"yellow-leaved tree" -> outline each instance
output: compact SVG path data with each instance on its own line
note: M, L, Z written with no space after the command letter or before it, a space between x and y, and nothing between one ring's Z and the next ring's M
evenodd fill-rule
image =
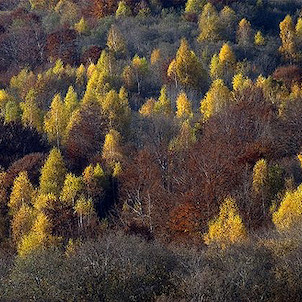
M246 239L247 235L246 230L239 213L235 200L231 198L226 198L222 204L221 203L220 210L218 216L209 223L209 228L208 232L204 236L204 240L207 245L216 245L224 248L234 243L242 241Z
M276 227L279 231L287 231L295 227L300 227L302 220L302 184L296 190L292 191L287 191L281 202L279 207L273 214L272 218L274 223Z
M117 9L115 14L116 18L127 17L131 16L132 14L130 7L127 5L125 1L119 1Z
M182 118L187 119L192 117L193 116L192 105L185 92L182 91L178 96L176 102L176 107L177 109L176 114L177 118Z
M155 103L154 106L154 112L160 114L166 115L170 115L172 113L171 102L167 95L167 89L165 85L163 85L162 89L161 87L160 95L158 99Z
M66 171L65 164L60 151L56 147L50 151L50 152L48 157L44 165L41 170L40 183L40 193L45 194L52 193L59 196L64 183Z
M291 62L295 61L297 57L297 56L296 33L292 18L290 15L287 15L284 20L280 23L280 36L282 44L279 49L280 53L281 52L285 59L290 61Z
M113 129L111 129L107 135L106 134L105 141L103 146L102 155L103 159L109 164L111 165L122 160L123 157L121 147L121 136L119 132Z
M22 111L22 121L23 125L29 127L33 129L34 128L40 132L42 131L43 127L43 114L37 104L37 96L36 92L32 89L30 89L26 96L25 101L20 104Z
M66 176L62 190L60 195L60 199L64 204L65 205L70 206L74 206L76 200L79 196L80 195L83 188L83 182L82 177L78 177L70 173L69 172Z
M28 177L28 176L27 172L20 172L18 176L15 178L10 197L8 204L9 210L10 208L10 212L13 216L20 209L23 204L27 205L31 205L32 196L34 189Z
M54 142L57 144L57 148L60 148L61 142L65 134L65 132L68 122L68 117L66 111L66 109L60 95L56 94L53 99L50 110L45 117L44 122L44 129L47 134L48 138L50 142Z
M201 87L202 81L204 77L204 72L202 68L201 64L195 53L191 50L188 43L186 39L182 39L178 51L177 51L175 59L172 60L169 67L168 66L167 75L174 80L177 88L178 83L182 84L183 86L187 86L192 87L196 89Z
M208 41L216 41L220 39L220 26L219 17L217 11L214 6L210 3L207 3L203 8L202 12L199 19L199 27L200 33L198 39L199 42Z
M203 115L204 120L205 120L209 119L212 115L220 111L228 105L231 99L231 95L229 90L221 79L217 79L212 83L210 88L203 100L201 102L201 112Z
M39 213L36 218L32 228L28 234L23 236L18 245L18 253L20 257L25 257L29 254L38 250L46 248L56 242L57 238L51 235L51 231L52 227L51 223L47 216L43 213Z

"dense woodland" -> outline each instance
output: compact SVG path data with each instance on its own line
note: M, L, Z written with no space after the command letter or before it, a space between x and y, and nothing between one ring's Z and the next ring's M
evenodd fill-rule
M115 302L134 301L167 302L231 301L302 301L302 4L300 0L141 0L0 0L0 301L94 301Z

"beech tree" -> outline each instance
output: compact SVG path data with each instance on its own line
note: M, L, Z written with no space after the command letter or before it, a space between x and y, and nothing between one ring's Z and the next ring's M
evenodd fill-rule
M231 244L244 240L247 236L246 231L238 210L235 200L231 198L228 198L221 204L219 213L217 217L209 223L209 228L208 232L204 236L204 240L207 245L212 245L212 244L220 246L224 248Z
M44 165L41 170L40 185L40 192L43 194L53 193L57 196L59 196L64 183L66 171L65 165L60 150L54 147L50 152L48 157Z

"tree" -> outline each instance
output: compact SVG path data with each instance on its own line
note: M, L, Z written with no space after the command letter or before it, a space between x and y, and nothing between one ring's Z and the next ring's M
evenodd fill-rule
M284 196L279 207L273 214L273 221L276 227L280 231L287 231L295 227L299 227L302 220L302 187L301 185L294 191L287 191Z
M196 137L195 132L191 125L190 124L189 120L184 120L181 125L181 127L178 135L173 139L171 141L169 145L169 149L175 151L179 151L188 149L191 146L196 142Z
M204 240L207 245L215 244L224 248L231 244L244 240L247 236L246 231L238 210L235 200L231 198L227 198L220 206L220 210L218 216L209 223L209 228L208 233L204 235Z
M145 57L140 58L138 55L135 55L132 60L132 63L124 68L122 76L125 84L129 88L133 87L136 83L137 93L140 94L142 88L141 88L143 81L149 70L148 67L148 63Z
M122 132L124 130L128 128L131 116L130 117L131 111L128 102L127 94L126 89L122 87L119 94L114 90L110 90L102 101L101 100L102 109L105 114L108 118L110 127L118 130Z
M198 41L200 42L208 40L211 41L215 41L220 39L220 30L219 17L217 12L215 8L211 3L207 3L203 8L199 21L199 27L200 33L198 37Z
M229 89L225 86L223 80L219 79L217 79L212 83L210 88L203 100L201 102L201 112L203 115L204 120L206 120L212 116L214 114L220 111L228 105L230 101L230 93Z
M178 96L176 103L176 109L177 107L176 115L178 118L182 118L186 119L192 117L193 115L192 107L191 103L187 97L186 93L182 91Z
M227 78L232 75L236 67L236 58L234 53L232 49L228 43L224 43L220 50L219 54L214 54L211 60L210 65L210 75L212 79L212 80L216 80L224 76L225 77Z
M45 194L52 193L59 196L64 183L66 171L65 165L60 150L54 147L50 152L48 157L44 165L41 170L40 185L40 193Z
M262 31L257 31L256 35L255 33L254 41L255 45L260 46L264 46L265 44L265 40L261 32Z
M122 160L123 157L121 147L121 136L119 132L113 129L111 129L108 133L105 138L105 141L103 147L102 156L104 160L106 160L107 163L111 164Z
M43 126L43 117L42 110L38 107L37 102L37 96L36 92L32 89L30 89L26 96L24 103L21 103L22 115L22 121L23 125L24 125L33 129L34 128L38 130L36 131L42 132Z
M12 100L10 100L6 103L5 108L4 119L5 123L15 122L19 120L20 120L21 111L19 105L19 104Z
M141 107L139 111L139 113L145 117L150 117L154 112L154 108L156 103L156 99L152 98L149 98Z
M224 8L220 11L219 16L220 20L220 24L223 35L226 40L231 40L235 31L236 21L236 15L235 11L228 6L224 6Z
M46 248L48 246L56 242L56 238L51 235L51 230L52 226L50 221L47 216L43 213L39 213L37 216L32 228L30 232L24 236L22 238L18 245L18 253L20 257L26 257L27 255L40 249Z
M194 52L189 48L188 42L182 38L180 46L176 54L175 62L173 59L168 69L168 76L171 77L177 76L177 80L175 80L176 86L178 82L185 86L190 86L196 89L201 87L201 82L204 77L204 72L202 68L201 64Z
M244 18L239 22L239 23L237 31L237 40L238 44L243 45L241 46L246 46L252 43L253 35L251 25L249 21Z
M73 86L70 86L64 100L64 104L66 112L67 118L67 120L69 120L72 114L77 108L79 104L77 94L74 90Z
M87 225L89 224L91 216L94 214L94 210L93 203L91 199L85 199L82 195L77 201L74 208L75 210L75 211L79 217L79 227L82 228L84 227L84 220L87 220Z
M15 178L11 193L9 203L8 201L8 206L10 209L10 213L13 215L18 211L23 204L30 205L31 203L32 196L34 189L28 177L28 176L27 172L20 172L18 176Z
M22 204L18 211L14 214L11 222L12 236L15 243L18 243L22 237L29 233L32 227L35 218L35 214L32 207L26 204Z
M165 115L168 115L172 113L171 104L171 100L168 98L167 93L167 89L165 85L161 88L160 95L157 101L155 102L154 107L154 112L157 113Z
M68 121L66 111L66 109L61 99L61 98L60 94L56 94L53 99L50 110L45 117L44 122L44 128L50 142L56 142L57 146L57 148L60 148L61 142L65 134L66 129Z
M219 53L219 63L224 67L222 68L230 69L234 69L236 61L236 58L234 54L232 49L228 43L224 43Z
M247 77L246 77L241 73L239 73L234 75L232 83L233 87L233 91L236 92L242 92L243 90L248 88L252 86L253 82Z
M214 54L211 60L210 65L210 75L213 81L223 76L223 73L222 66L221 66L218 54Z
M290 61L291 62L295 61L297 55L296 42L295 40L296 38L294 25L292 19L290 15L287 15L284 20L280 23L280 36L282 44L279 49L280 53L281 52L285 59Z
M262 192L267 183L268 173L268 169L266 161L263 159L257 161L253 169L253 189L256 194L258 194Z
M150 61L151 65L154 65L158 63L159 61L160 63L161 55L161 50L159 48L155 48L155 50L154 48L151 54Z
M125 55L127 51L126 43L124 38L122 34L119 30L115 25L112 25L108 33L107 44L108 47L110 51L117 55Z
M66 176L62 190L60 195L60 199L64 204L66 206L74 206L77 198L78 198L82 191L83 187L83 182L82 177L77 177L74 175L70 173L69 172Z
M89 27L85 19L83 18L85 17L82 17L79 22L74 25L75 30L79 33L79 34L84 35L89 33Z
M185 13L188 14L194 14L199 15L202 11L203 8L206 3L206 1L204 0L187 0L185 8Z
M118 6L118 7L115 14L116 18L127 17L131 16L132 14L130 7L124 2L126 1L119 1Z

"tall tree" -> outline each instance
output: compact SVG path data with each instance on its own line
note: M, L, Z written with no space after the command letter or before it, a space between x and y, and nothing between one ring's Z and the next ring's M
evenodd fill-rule
M198 37L198 41L200 42L205 41L215 41L220 39L220 30L219 17L217 11L214 6L210 3L207 3L203 8L202 12L199 19L199 27L200 33Z
M50 152L48 157L44 165L41 170L40 185L40 192L43 194L53 193L57 196L59 196L64 183L66 171L65 164L60 151L56 147L50 151Z
M11 214L15 214L20 208L23 204L29 205L31 204L32 196L34 189L28 177L28 176L27 172L20 172L18 176L15 178L11 193L9 203L8 201L8 206L10 209Z
M204 240L207 245L215 244L224 248L232 243L239 242L245 239L247 235L246 231L238 210L235 200L231 198L227 198L220 207L219 213L217 217L209 223L209 228L208 233L204 235Z
M291 63L292 62L296 60L297 52L297 48L295 39L296 39L295 29L291 15L287 15L284 20L280 23L280 36L282 44L279 49L279 50L282 54L287 61L288 59Z
M66 109L60 95L56 94L53 99L50 110L45 117L44 124L44 128L50 142L56 142L57 146L57 148L60 148L62 139L64 137L68 121L66 111Z

